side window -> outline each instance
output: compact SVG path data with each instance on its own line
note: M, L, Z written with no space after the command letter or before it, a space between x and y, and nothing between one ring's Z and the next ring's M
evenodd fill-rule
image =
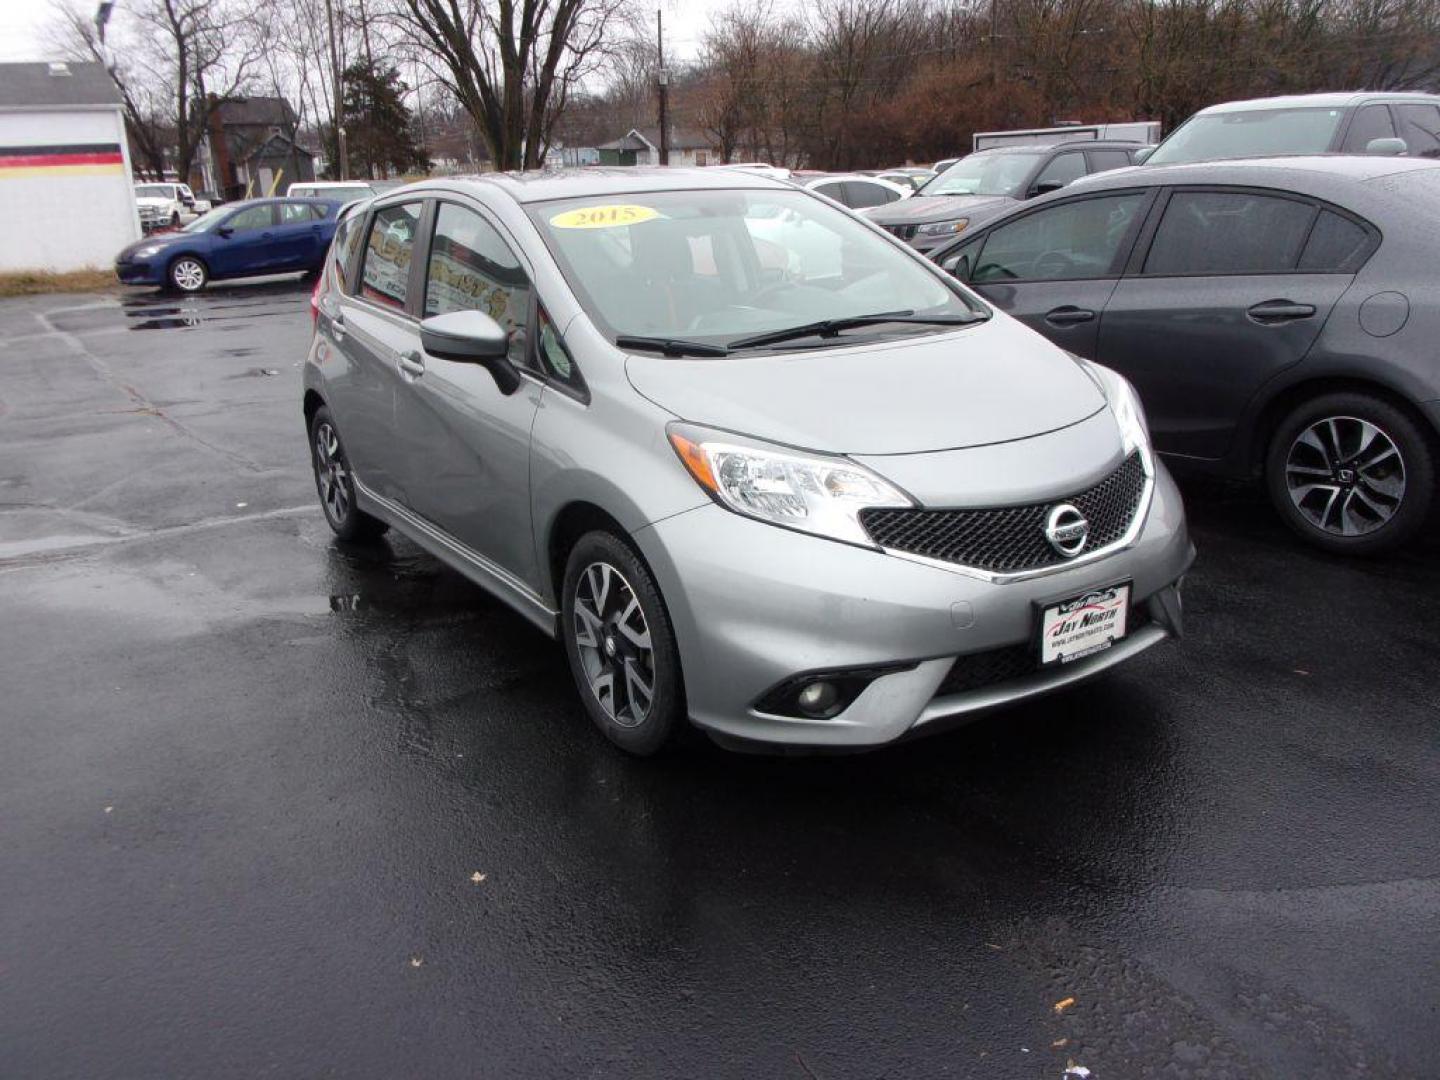
M849 205L843 183L838 181L818 184L812 188L816 192L840 202L845 205Z
M349 270L352 264L352 257L361 231L360 224L363 220L363 215L354 215L340 223L332 243L330 253L335 279L339 284L341 291L348 293L353 291Z
M1171 196L1150 248L1143 271L1147 275L1180 275L1284 273L1294 269L1316 211L1313 206L1292 200L1243 192L1181 192Z
M237 232L257 231L270 228L272 224L272 204L263 204L249 207L236 213L226 222L227 226Z
M1086 173L1086 165L1083 153L1077 151L1060 154L1044 167L1033 183L1031 189L1032 194L1040 194L1050 190L1056 190L1067 185Z
M281 225L288 225L309 224L313 219L310 205L303 203L287 202L281 204Z
M961 245L953 252L941 260L941 267L961 281L970 281L976 260L979 255L981 246L984 242L985 237L977 237Z
M976 283L1016 280L1076 280L1111 277L1122 246L1147 196L1137 192L1071 201L1034 213L992 231L969 280Z
M415 239L422 208L422 203L414 202L383 208L374 215L366 245L361 276L361 295L384 306L403 311L407 302L409 277Z
M865 208L883 205L896 200L900 197L898 193L894 192L880 184L861 181L847 181L845 185L847 197L843 201L852 208Z
M1131 165L1132 161L1130 153L1124 150L1106 149L1086 151L1091 173L1097 173Z
M525 342L532 286L524 269L498 232L480 214L452 203L439 204L427 272L424 315L429 316L464 310L479 310L489 315L510 333L510 361L518 366L529 366Z
M1371 234L1355 222L1329 210L1322 210L1306 244L1298 265L1301 271L1352 273L1361 266L1372 250L1373 243Z
M538 310L538 323L537 360L540 367L545 373L572 388L581 389L584 385L578 370L546 311L541 306Z
M310 214L313 220L325 220L335 211L336 207L331 204L310 204Z
M1382 104L1371 104L1361 108L1355 115L1345 137L1341 152L1355 154L1363 154L1369 142L1375 139L1395 137L1396 133L1388 108Z
M1418 104L1400 104L1393 107L1399 123L1399 136L1406 141L1409 155L1430 158L1440 157L1440 107L1434 105Z

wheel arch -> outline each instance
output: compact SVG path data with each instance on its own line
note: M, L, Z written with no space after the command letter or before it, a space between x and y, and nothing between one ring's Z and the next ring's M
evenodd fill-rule
M575 544L586 533L597 530L610 532L629 545L641 562L645 561L631 539L629 532L615 516L596 503L578 499L566 503L551 519L545 535L543 568L547 576L545 583L557 609L561 606L561 589L564 579L566 563Z
M1425 435L1432 448L1440 454L1440 432L1436 431L1435 422L1404 393L1380 380L1352 375L1326 375L1305 379L1277 389L1257 410L1251 426L1244 464L1250 476L1263 476L1265 458L1274 434L1287 415L1305 402L1329 393L1364 393L1384 401L1406 414Z
M303 399L303 411L307 432L308 432L314 417L320 408L325 407L326 403L321 394L313 388L306 388Z

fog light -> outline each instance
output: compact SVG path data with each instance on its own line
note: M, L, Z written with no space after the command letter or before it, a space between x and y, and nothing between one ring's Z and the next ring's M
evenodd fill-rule
M832 710L839 700L839 693L831 683L821 681L808 684L798 694L797 703L804 712L817 716L824 716Z

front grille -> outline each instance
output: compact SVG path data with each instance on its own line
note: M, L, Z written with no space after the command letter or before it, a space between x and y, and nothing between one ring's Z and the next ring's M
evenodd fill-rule
M911 240L916 234L918 225L885 225L884 228L898 238L907 241Z
M1037 646L1027 643L1002 647L957 658L936 692L937 697L959 694L1013 681L1034 673L1040 669ZM1126 635L1130 635L1151 621L1145 605L1135 605L1130 608L1127 618Z
M1075 506L1087 519L1089 530L1084 552L1093 551L1119 541L1130 528L1142 498L1146 481L1143 464L1137 451L1097 485L1081 493L1043 503L993 508L963 509L908 509L872 508L861 511L860 520L871 540L880 547L999 573L1018 572L1062 564L1068 560L1051 546L1044 533L1046 518L1053 506L1065 501Z

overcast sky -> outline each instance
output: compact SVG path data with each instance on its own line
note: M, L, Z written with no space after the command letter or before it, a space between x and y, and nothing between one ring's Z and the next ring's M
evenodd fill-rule
M44 46L44 27L52 15L49 0L0 0L0 62L49 59ZM663 0L667 55L683 58L692 57L697 51L700 37L707 25L710 12L720 10L729 5L730 0ZM118 0L116 18L122 13L127 0ZM794 0L780 0L780 6L788 6ZM652 13L656 5L653 0L646 6Z

